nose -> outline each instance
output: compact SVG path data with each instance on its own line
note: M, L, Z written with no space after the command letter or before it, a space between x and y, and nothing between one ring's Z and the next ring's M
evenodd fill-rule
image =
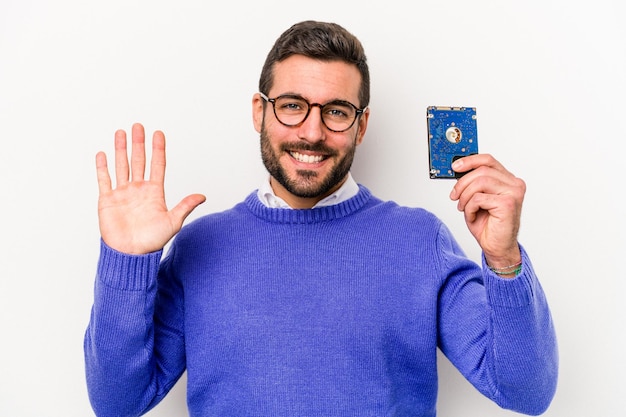
M326 138L326 130L321 115L322 106L319 104L312 104L310 110L309 114L299 127L298 136L305 141L313 143L325 140Z

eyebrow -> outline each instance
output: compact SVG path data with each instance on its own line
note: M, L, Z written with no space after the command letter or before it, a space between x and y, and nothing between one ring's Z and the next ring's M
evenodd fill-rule
M336 102L349 103L353 105L358 109L358 105L353 104L351 101L343 98L334 98L320 103L313 101L306 97L300 94L293 92L286 92L277 95L273 98L275 98L283 96L289 96L297 98L301 98L305 100L311 104L321 104L323 105Z

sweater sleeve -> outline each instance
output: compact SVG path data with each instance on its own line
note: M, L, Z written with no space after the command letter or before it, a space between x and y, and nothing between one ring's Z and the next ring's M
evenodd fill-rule
M185 370L183 330L173 327L170 323L182 323L182 309L170 300L181 299L172 295L176 287L157 285L162 279L157 279L162 251L141 255L129 255L117 252L102 242L95 283L93 308L84 340L84 348L87 386L92 407L98 417L140 416L159 403Z
M525 249L521 247L523 264L521 273L513 279L503 279L489 270L483 258L482 268L467 260L445 227L439 241L443 250L444 268L448 273L440 293L439 345L442 351L469 381L482 393L504 408L529 415L539 415L547 409L555 393L558 370L558 357L555 331L546 298Z

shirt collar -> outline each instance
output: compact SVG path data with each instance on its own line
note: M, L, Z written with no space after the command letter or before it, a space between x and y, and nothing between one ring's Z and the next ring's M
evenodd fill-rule
M359 191L358 185L349 172L346 180L338 190L316 203L314 207L320 207L334 205L347 200L355 196ZM266 206L270 208L277 208L292 209L284 200L277 196L275 194L270 184L269 176L262 184L257 193L259 200Z

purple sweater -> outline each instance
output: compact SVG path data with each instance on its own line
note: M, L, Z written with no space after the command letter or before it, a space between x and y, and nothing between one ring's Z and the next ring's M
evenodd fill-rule
M205 216L182 228L163 261L161 252L138 256L124 255L102 244L95 285L95 300L85 339L86 374L91 403L98 417L139 416L158 404L186 369L188 406L191 416L436 416L437 379L436 352L438 347L478 390L502 407L528 414L541 414L553 399L557 376L557 350L553 325L544 294L524 250L522 274L508 281L467 259L443 223L427 211L381 201L361 186L358 195L337 205L306 210L275 209L264 207L253 192L245 201L224 212Z

